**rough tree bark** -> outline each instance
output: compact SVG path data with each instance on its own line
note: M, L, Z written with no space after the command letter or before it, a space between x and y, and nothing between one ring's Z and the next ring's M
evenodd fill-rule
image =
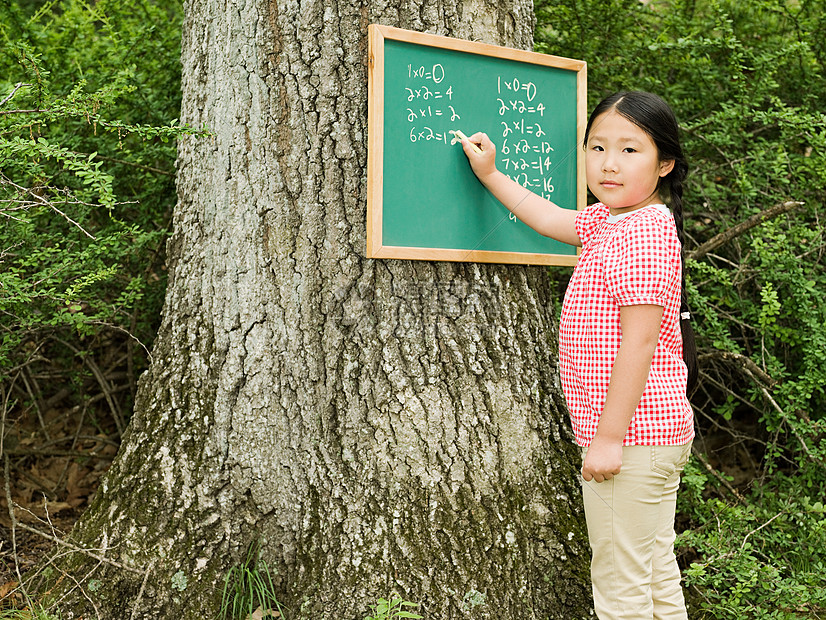
M529 0L366 0L340 3L329 0L188 0L183 39L183 121L215 132L210 139L183 139L179 149L177 206L169 249L169 283L163 320L150 367L141 380L136 409L118 458L70 538L77 547L94 548L98 559L76 552L59 564L47 589L76 618L216 618L225 574L258 541L290 618L361 619L375 600L394 591L420 604L425 618L577 618L589 616L588 560L576 476L578 467L557 380L552 292L542 267L365 260L367 25L372 22L530 49L534 14Z

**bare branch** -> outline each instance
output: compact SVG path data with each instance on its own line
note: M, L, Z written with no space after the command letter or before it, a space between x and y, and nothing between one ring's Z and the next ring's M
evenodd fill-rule
M9 515L11 523L11 539L15 571L18 579L18 583L22 585L24 583L20 567L18 552L16 533L18 527L22 524L17 521L14 509L14 505L11 494L10 486L9 459L7 455L4 455L4 465L3 469L4 475L4 483L5 493ZM25 588L21 588L22 593L26 600L31 607L31 601Z
M741 354L723 351L712 351L714 352L705 353L699 356L698 361L701 363L708 360L718 359L726 362L730 362L757 379L762 383L770 387L774 387L778 382L760 368L753 360Z
M21 197L26 195L31 196L34 200L1 200L0 204L5 203L18 203L20 206L7 209L0 209L0 214L4 215L12 219L17 219L7 213L7 211L18 210L24 210L34 206L42 206L50 209L57 213L77 228L87 236L93 240L97 240L96 237L83 228L83 226L57 207L53 201L39 194L35 189L40 190L48 190L66 195L63 204L79 204L94 207L102 206L94 203L88 203L77 200L68 200L73 197L68 190L61 190L49 187L29 188L22 187L4 175L0 174L0 184L12 186Z
M84 459L91 458L96 458L104 460L113 460L116 455L106 454L102 454L92 451L90 452L78 450L55 450L35 449L27 450L26 449L5 449L5 454L12 456L58 457L80 458Z
M98 382L105 396L117 428L119 437L122 436L126 425L118 402L113 396L113 392L112 387L102 370L93 361L90 356L83 356L83 360ZM58 338L54 339L79 355L81 351L70 343Z
M96 237L87 231L77 222L55 206L53 203L49 202L48 205L51 209L59 214L69 222L72 224L87 236L93 240L97 240Z
M155 173L160 175L174 177L176 173L163 170L158 168L114 158L103 156L101 154L96 155L96 159L102 160L129 166Z
M790 201L775 205L750 217L742 222L720 233L687 255L687 259L697 260L710 252L765 221L806 204L798 201Z
M57 537L21 522L17 522L17 527L38 535L52 542L70 549L76 552L81 553L101 562L129 572L143 576L146 573L143 571L97 554L88 549L83 548L63 540Z
M49 111L44 109L26 109L24 110L14 110L0 111L0 115L20 114L24 114L43 113Z
M742 504L746 504L747 502L746 498L738 491L731 484L728 480L717 471L695 447L692 447L692 452L695 457L703 465L707 472L713 476Z
M13 98L19 89L25 86L32 86L28 83L23 83L21 82L16 84L10 94L0 101L0 106L4 105Z
M141 340L130 331L117 325L102 321L90 320L89 324L99 325L125 334L133 341L142 347L147 356L147 359L151 362L153 358L149 349Z
M826 465L826 461L818 455L811 452L805 440L795 429L791 424L788 424L788 416L771 395L765 387L760 386L760 388L766 398L772 405L775 409L787 423L789 430L792 434L797 439L806 455L814 462L818 462L823 465Z
M153 568L153 565L150 565L146 570L144 576L137 598L135 600L130 617L130 620L135 620L139 611L140 607L140 603L144 593L146 585L148 581L151 572Z

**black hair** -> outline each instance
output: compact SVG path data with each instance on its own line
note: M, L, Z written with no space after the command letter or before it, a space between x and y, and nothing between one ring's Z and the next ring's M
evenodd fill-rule
M673 170L659 180L658 189L672 211L681 246L682 282L680 316L680 323L683 342L683 357L688 370L687 392L690 394L696 386L698 378L698 363L694 332L689 318L683 316L690 317L687 299L684 252L683 199L683 184L688 172L688 164L680 144L678 124L671 108L664 100L655 94L639 91L621 91L608 96L595 107L590 116L586 127L584 144L586 143L594 120L603 113L614 110L647 133L652 139L657 148L660 161L674 161Z

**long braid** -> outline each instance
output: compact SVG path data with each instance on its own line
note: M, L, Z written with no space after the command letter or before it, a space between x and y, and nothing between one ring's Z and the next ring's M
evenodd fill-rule
M683 343L683 358L688 370L687 385L687 393L691 393L697 385L698 377L698 363L694 331L691 322L687 296L684 242L683 209L683 181L687 175L688 167L685 159L677 159L671 173L666 177L670 182L669 190L671 207L678 235L681 245L681 271L682 275L680 311L680 324Z

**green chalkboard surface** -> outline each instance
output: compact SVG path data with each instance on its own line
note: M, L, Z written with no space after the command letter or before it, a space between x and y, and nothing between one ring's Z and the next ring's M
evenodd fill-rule
M563 207L572 209L583 208L586 195L581 144L585 120L585 62L381 26L371 25L370 30L370 70L367 257L537 264L574 264L578 255L574 247L543 237L513 217L476 179L459 144L451 144L453 129L469 134L484 130L497 146L497 167L519 183Z

